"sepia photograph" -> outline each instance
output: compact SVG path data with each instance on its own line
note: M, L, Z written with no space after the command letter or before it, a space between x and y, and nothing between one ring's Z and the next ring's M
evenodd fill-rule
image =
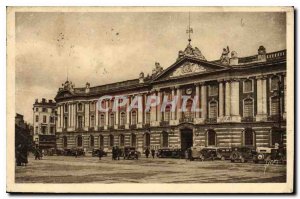
M7 7L7 192L88 193L293 193L294 183L294 7Z

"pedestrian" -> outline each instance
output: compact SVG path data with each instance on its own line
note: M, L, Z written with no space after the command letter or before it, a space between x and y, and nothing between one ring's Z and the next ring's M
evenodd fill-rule
M147 147L145 151L146 158L148 158L150 153L149 149Z
M112 160L115 160L115 147L112 147Z
M185 158L187 162L189 159L189 153L187 148L185 151Z
M103 152L102 148L100 148L98 154L99 159L100 161L103 156Z
M155 150L153 148L151 151L152 158L154 159L155 157Z
M188 157L191 162L192 160L192 152L191 148L188 148Z
M78 152L79 151L75 150L75 158L79 157L78 156Z
M37 147L34 149L35 159L36 160L40 160L40 156L39 149Z

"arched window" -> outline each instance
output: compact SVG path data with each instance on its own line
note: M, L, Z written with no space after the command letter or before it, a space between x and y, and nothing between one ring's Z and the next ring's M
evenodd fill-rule
M112 147L114 146L114 136L113 135L109 135L109 146Z
M252 80L248 79L244 81L244 93L254 92L253 91L253 87Z
M167 106L165 109L164 117L164 121L170 121L171 117L171 111L170 113L171 109L170 106Z
M279 113L279 97L277 96L273 97L271 99L271 112L270 110L271 114L272 115L278 115Z
M247 146L254 146L254 133L252 129L250 128L246 128L244 132L244 145Z
M126 113L125 112L121 112L120 117L120 125L125 125L126 123Z
M274 146L275 146L276 143L279 144L283 143L282 142L282 137L281 133L279 129L272 129L271 138L271 145Z
M131 120L132 118L131 123L132 125L133 123L133 125L137 123L137 116L136 111L132 111L131 116L132 116Z
M271 91L276 90L278 90L278 83L280 80L278 76L273 76L271 79L271 84L270 88L271 86Z
M63 147L66 148L68 144L67 139L67 137L65 136L63 136Z
M100 118L99 123L100 121L100 125L102 128L105 124L105 115L104 114L100 114Z
M78 106L78 111L82 111L83 110L83 106L82 103L79 103Z
M92 135L90 135L89 141L89 145L90 147L94 147L94 136Z
M119 137L119 142L121 147L123 147L125 142L125 137L122 133Z
M209 130L207 133L207 145L210 146L216 146L216 132L213 130Z
M90 119L91 124L90 122L91 127L94 127L95 125L95 120L94 115L91 115L91 121Z
M82 136L78 135L80 136L77 136L76 143L77 148L78 147L82 147L83 141L82 140Z
M188 101L187 99L186 108L185 106L186 110L182 113L184 114L184 118L193 118L193 114L192 109L193 100L189 99Z
M254 101L250 98L246 99L244 101L244 117L252 117L254 116L253 111L254 107L253 102Z
M109 126L113 127L115 123L114 119L114 115L112 112L110 115Z
M132 147L136 147L136 136L133 132L131 135L131 145Z
M169 136L167 132L162 132L162 147L168 147L169 145Z
M150 134L149 133L145 133L144 140L144 147L148 147L146 148L150 147Z
M215 101L211 101L209 104L209 118L214 119L216 119L218 115L218 113L217 102Z
M99 138L99 148L102 148L103 150L104 146L104 139L103 135L100 135Z

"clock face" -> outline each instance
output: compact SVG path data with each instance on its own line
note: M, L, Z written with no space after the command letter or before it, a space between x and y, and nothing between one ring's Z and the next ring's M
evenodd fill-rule
M193 89L189 88L187 89L186 90L186 94L188 95L192 94L192 90Z

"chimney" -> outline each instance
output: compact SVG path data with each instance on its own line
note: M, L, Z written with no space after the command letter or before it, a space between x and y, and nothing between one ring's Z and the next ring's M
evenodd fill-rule
M232 51L231 53L231 57L229 61L229 64L232 65L238 65L238 55L236 51Z

